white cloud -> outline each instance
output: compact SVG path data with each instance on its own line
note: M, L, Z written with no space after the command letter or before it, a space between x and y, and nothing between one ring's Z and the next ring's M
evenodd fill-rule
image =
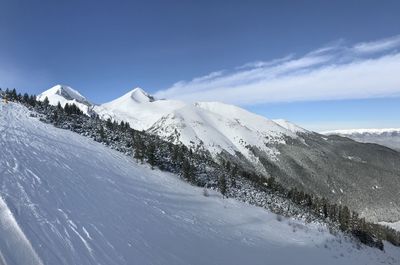
M156 97L179 99L189 101L221 101L234 104L245 105L274 102L308 101L313 100L353 99L400 96L400 54L397 50L400 45L400 36L394 37L367 43L360 43L349 47L343 46L342 41L327 47L323 47L297 58L292 55L265 62L253 62L237 68L233 71L220 71L188 81L181 81L166 89L156 93Z
M355 52L365 53L369 53L380 52L392 49L397 48L400 46L400 35L392 37L383 39L377 41L360 43L355 45L354 46L353 48Z
M282 58L275 59L270 61L259 61L247 63L237 68L238 69L254 68L271 66L288 61L294 57L293 53Z

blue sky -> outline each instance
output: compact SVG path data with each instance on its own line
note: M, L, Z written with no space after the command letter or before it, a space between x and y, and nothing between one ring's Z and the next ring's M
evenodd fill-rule
M95 103L110 101L137 86L160 97L176 98L189 101L202 100L215 100L236 104L271 118L285 118L312 130L325 130L351 128L400 127L400 30L399 1L171 1L40 1L0 0L0 87L15 87L22 91L36 94L58 83L70 85Z

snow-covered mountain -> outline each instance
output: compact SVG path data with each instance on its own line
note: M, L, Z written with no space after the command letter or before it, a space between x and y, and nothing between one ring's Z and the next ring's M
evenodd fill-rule
M50 104L56 106L59 102L63 108L67 104L74 104L81 110L86 114L88 114L90 109L92 105L88 100L77 91L70 87L65 85L55 85L55 86L45 91L37 96L37 100L44 101L47 96Z
M201 146L215 155L223 151L233 154L239 153L251 161L261 169L262 167L247 146L257 146L274 157L276 150L267 147L267 143L285 142L284 137L297 138L297 132L307 133L307 131L295 125L283 120L274 121L247 111L238 107L216 102L199 102L192 104L174 100L158 100L138 87L114 101L94 107L94 111L103 119L109 118L119 121L127 121L134 129L145 130L169 140L182 143L188 146Z
M180 142L188 146L205 149L211 153L218 162L221 158L238 164L250 171L256 170L265 177L273 177L287 187L298 188L312 194L327 198L333 203L345 204L369 220L376 222L382 221L393 222L400 220L400 178L400 154L382 146L362 144L339 136L326 136L306 130L285 120L271 120L234 106L216 102L199 102L191 104L173 100L160 100L137 88L115 100L92 108L101 118L129 122L131 127L157 135L168 141Z
M257 146L261 150L269 154L272 159L276 157L277 149L268 147L268 144L277 143L285 143L285 137L297 138L296 130L292 130L295 126L288 126L286 128L275 122L264 117L249 112L238 107L217 102L197 102L176 110L171 113L164 116L153 125L148 131L164 138L183 143L188 146L196 146L200 145L215 155L223 152L227 152L232 155L240 154L256 165L261 169L263 168L250 149L249 146ZM289 125L288 121L285 125Z
M297 138L297 133L307 133L306 130L284 120L270 120L235 106L214 102L199 102L190 104L175 100L157 99L150 95L140 88L136 88L122 96L110 102L93 106L78 92L69 87L57 85L37 97L42 101L47 95L51 105L74 103L87 114L89 108L98 114L100 118L128 122L132 128L139 130L145 130L175 142L180 142L188 146L195 146L200 145L215 155L223 151L233 154L239 153L254 163L260 169L264 169L258 160L247 147L251 146L257 146L273 158L276 154L276 149L267 147L267 143L284 143L286 137Z
M354 129L342 130L326 131L321 133L328 135L338 135L350 138L357 141L365 143L374 143L382 145L400 151L400 128L389 128L385 129Z
M112 120L129 122L131 127L138 130L146 130L149 128L158 120L169 113L184 106L183 102L172 100L157 100L140 88L136 88L120 97L110 102L99 105L94 107L94 111L103 119L111 118Z
M150 169L146 166L137 164L134 160L80 135L45 124L33 117L25 107L14 103L5 104L0 101L0 183L0 265L77 264L229 264L290 264L396 264L400 258L400 250L387 243L384 252L374 248L357 245L340 236L331 235L323 225L287 219L281 220L268 211L229 199L222 199L220 195L210 191L210 197L203 196L201 188L194 187L180 180L178 176Z

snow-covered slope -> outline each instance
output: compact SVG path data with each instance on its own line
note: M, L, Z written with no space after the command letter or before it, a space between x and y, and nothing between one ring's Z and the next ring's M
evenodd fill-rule
M180 142L188 146L196 146L200 144L205 148L215 155L223 151L225 151L233 155L239 153L243 155L257 166L259 162L250 150L250 146L255 146L261 150L269 154L271 158L275 157L277 151L273 148L268 147L268 143L285 143L285 137L297 138L295 132L285 128L273 121L266 118L249 112L236 106L215 102L199 102L176 110L174 112L163 117L149 129L150 132L157 134L164 138L169 139L172 135L175 141Z
M183 102L172 100L157 100L155 99L140 88L136 88L121 97L107 103L94 107L94 111L103 119L111 118L113 120L130 122L129 123L131 127L138 130L146 130L150 127L163 116L171 112L176 109L183 107L185 105Z
M338 135L350 138L357 141L365 143L374 143L378 144L383 145L396 150L400 150L400 128L389 128L385 129L356 129L342 130L326 131L321 133L328 135Z
M264 210L229 199L223 199L212 191L209 197L203 197L201 189L189 185L174 175L160 172L135 163L132 159L77 134L52 127L29 116L27 109L14 103L6 104L0 103L0 264L69 264L185 264L298 264L396 264L400 259L400 250L387 243L385 252L363 246L359 249L347 240L330 235L323 226L291 220L278 221L275 215Z
M147 130L166 139L171 139L176 142L180 142L188 146L196 146L200 144L214 155L224 151L233 155L239 153L243 155L260 168L259 161L253 155L248 147L255 146L261 150L267 152L273 158L276 154L276 150L265 145L269 143L285 142L284 137L297 138L297 133L306 133L307 131L295 125L283 120L273 121L235 106L216 102L199 102L191 104L173 100L158 100L148 94L140 88L136 89L113 101L95 107L94 111L103 119L109 118L119 121L128 121L133 128L141 130Z
M290 131L294 133L306 133L310 132L301 127L286 120L282 119L273 119L273 121L282 127L283 127Z
M68 86L64 85L57 85L45 91L37 96L37 100L44 101L47 96L50 104L56 106L59 102L63 108L66 104L74 104L86 114L88 114L90 108L92 104L83 96L77 91Z

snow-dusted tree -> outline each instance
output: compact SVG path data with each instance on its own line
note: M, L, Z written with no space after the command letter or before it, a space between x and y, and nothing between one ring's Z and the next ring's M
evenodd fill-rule
M225 174L221 174L218 181L218 186L221 193L224 197L225 197L227 190L227 186L226 179L224 175Z

